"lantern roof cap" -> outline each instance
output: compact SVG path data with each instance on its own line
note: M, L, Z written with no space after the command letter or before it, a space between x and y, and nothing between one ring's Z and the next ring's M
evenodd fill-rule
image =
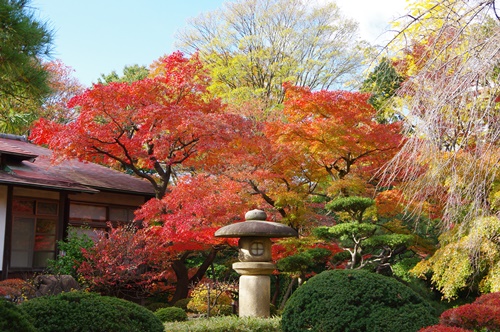
M232 238L251 237L266 237L271 238L294 237L298 237L297 231L290 227L280 223L274 222L266 221L267 216L265 212L261 210L252 210L245 213L245 222L239 222L222 227L215 232L216 237Z

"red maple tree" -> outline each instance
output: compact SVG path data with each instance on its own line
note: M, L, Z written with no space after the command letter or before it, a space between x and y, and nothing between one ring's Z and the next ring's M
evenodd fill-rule
M238 155L241 146L251 141L251 122L240 116L226 113L222 104L206 90L210 79L198 56L187 58L178 52L160 59L156 64L156 75L133 83L123 83L97 84L71 100L68 106L78 110L78 118L65 124L41 119L32 131L31 138L35 143L46 144L54 151L55 162L67 158L75 158L104 164L128 171L149 181L155 189L156 197L143 206L137 217L144 220L150 225L160 224L162 240L169 244L166 251L173 254L164 262L175 271L177 287L173 301L187 296L187 287L199 280L215 257L219 241L212 236L216 226L229 222L242 215L241 208L247 208L235 194L237 188L224 186L223 179L199 175L213 163L224 163L224 155ZM191 276L185 264L187 258L193 251L208 250L205 263ZM118 280L113 281L105 274L91 278L102 283L128 285L138 278L133 273L113 274ZM105 271L109 263L94 255L94 269ZM111 258L113 246L101 239L100 244ZM131 271L115 260L119 271ZM140 237L143 230L126 236ZM147 277L150 283L161 276ZM123 233L116 232L115 243ZM153 257L143 255L145 262ZM235 207L235 202L240 202L240 207ZM216 222L217 215L222 219Z
M206 161L203 157L215 155L217 150L235 147L246 131L241 129L247 124L244 118L226 113L220 101L209 94L206 88L210 80L207 72L198 57L186 58L179 51L159 60L163 68L159 75L130 83L97 84L69 101L68 106L78 110L79 114L75 121L62 124L41 119L33 128L30 139L39 144L47 144L54 152L55 159L75 158L104 164L127 170L151 182L156 192L156 198L162 198L175 175L188 172L191 167L202 166Z

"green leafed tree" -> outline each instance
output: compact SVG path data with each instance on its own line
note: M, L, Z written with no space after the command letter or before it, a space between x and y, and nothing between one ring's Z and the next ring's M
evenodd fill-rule
M398 108L393 98L399 88L404 80L404 77L396 71L396 69L390 59L386 58L382 58L378 64L363 82L360 91L371 93L371 97L367 100L377 111L377 121L383 123L398 121L402 120L402 115L397 113Z
M358 39L358 24L344 17L335 3L318 4L314 5L300 0L240 0L225 3L224 7L213 12L205 13L191 20L189 27L177 33L178 45L187 55L198 51L211 68L213 81L210 89L227 100L241 105L251 101L254 107L270 108L281 103L284 97L283 83L290 82L294 85L314 89L338 88L353 80L360 71L366 44Z
M28 0L0 0L0 131L21 134L27 123L31 122L38 109L43 103L45 97L50 93L49 76L43 65L42 60L50 54L52 43L52 32L46 23L40 21L36 18Z
M124 83L130 83L141 80L147 77L149 73L148 67L144 66L140 66L136 64L129 66L125 66L123 70L123 75L121 76L114 70L108 74L101 74L101 78L98 78L98 83L103 84L108 84L113 82Z

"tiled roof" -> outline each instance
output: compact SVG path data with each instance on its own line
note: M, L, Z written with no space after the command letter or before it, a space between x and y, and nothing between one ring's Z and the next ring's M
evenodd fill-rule
M76 160L68 160L56 165L51 163L51 150L32 144L24 140L8 135L0 135L0 156L4 162L0 171L0 183L11 184L34 187L83 192L94 192L103 191L120 192L150 196L154 196L152 185L147 181L97 164L84 162Z

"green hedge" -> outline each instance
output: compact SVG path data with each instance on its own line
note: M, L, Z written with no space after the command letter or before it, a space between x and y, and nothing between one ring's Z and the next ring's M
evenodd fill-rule
M417 294L408 287L393 279L378 274L357 270L329 270L321 273L310 279L293 294L287 303L283 312L281 324L284 332L314 331L343 332L361 332L365 331L374 332L403 332L418 331L420 328L437 323L437 318L434 309Z
M36 332L35 328L30 321L28 316L15 305L12 303L0 297L0 331L5 332Z
M182 309L177 307L167 307L165 308L161 308L157 310L154 312L155 316L163 322L172 322L185 321L187 320L187 316L186 312Z
M125 300L93 293L79 292L68 292L53 296L46 296L32 299L21 304L20 307L34 320L34 324L39 332L88 332L95 331L118 332L126 331L131 332L164 332L163 323L149 310L134 303Z

